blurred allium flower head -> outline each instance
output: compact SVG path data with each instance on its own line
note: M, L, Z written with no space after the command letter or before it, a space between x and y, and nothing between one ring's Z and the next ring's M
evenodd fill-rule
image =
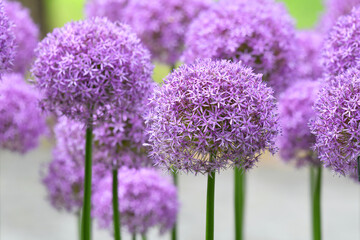
M297 166L301 166L307 163L318 165L320 163L312 148L315 143L315 136L310 131L308 124L310 120L314 120L315 116L315 111L313 110L313 106L317 98L317 95L321 86L321 82L310 80L300 81L296 83L281 94L279 100L279 112L280 122L282 129L282 133L279 137L278 142L281 156L284 161L296 160Z
M216 4L208 10L201 13L191 24L185 40L185 48L183 60L189 64L198 58L226 59L234 61L241 60L244 64L253 68L255 72L263 74L264 80L269 82L276 92L280 92L291 83L294 78L297 53L297 48L294 23L283 4L265 0L263 1L237 1L233 2L225 1Z
M325 0L325 11L323 15L320 20L320 30L325 31L325 32L331 29L338 19L341 16L349 14L353 8L354 7L360 6L360 0Z
M10 22L8 17L5 12L4 5L3 1L0 1L0 75L5 71L11 69L15 55L16 50L15 37L13 30L14 30L14 26L12 22Z
M115 114L118 109L120 113L124 108L138 104L144 93L153 84L151 78L153 66L150 61L150 54L142 45L140 41L127 25L111 22L105 18L94 18L87 20L69 23L60 29L56 29L40 42L36 51L37 58L32 69L37 86L45 92L42 102L44 108L53 111L58 110L69 117L88 123L90 121L89 117L96 113L95 120L106 120L109 116L108 107L112 108L111 114Z
M360 62L359 58L360 52L360 48L358 45L360 38L360 7L358 8L354 8L349 15L344 16L340 17L334 26L329 33L324 43L323 52L323 57L324 69L325 73L331 76L335 76L344 72L348 69L354 67L358 66Z
M4 1L4 5L5 11L10 21L14 23L13 31L15 35L15 43L17 47L17 51L15 55L14 64L12 68L13 71L21 73L25 73L34 57L34 51L38 43L39 33L39 29L37 25L33 21L31 17L28 9L23 7L19 2L8 1Z
M203 10L207 9L212 1L208 0L127 0L89 0L86 10L88 16L105 16L114 21L120 21L125 22L131 26L151 52L154 59L168 64L175 64L183 51L185 34L187 33L188 27L192 20Z
M297 68L299 72L299 78L301 79L316 80L320 78L323 74L323 70L321 52L321 47L322 49L324 39L322 34L313 30L302 30L297 33L297 40L299 45L300 51L299 63L297 64Z
M189 65L183 65L172 73L165 79L162 87L156 90L151 102L153 107L148 116L148 126L149 140L151 147L151 156L157 165L162 165L169 169L173 168L187 172L204 173L218 170L234 165L248 169L253 166L263 151L268 150L274 154L274 139L278 133L276 105L272 89L262 82L262 74L254 74L250 68L246 68L239 62L233 63L227 60L217 60L203 59ZM211 161L209 161L210 155L214 156Z
M118 172L119 190L119 209L121 217L121 222L124 227L125 225L130 233L146 233L151 227L159 227L161 234L171 229L175 222L179 206L176 187L171 183L170 179L164 178L154 169L149 168L135 169L129 169L124 167ZM101 227L111 227L113 217L112 206L112 177L110 173L108 176L103 178L98 184L97 190L94 191L93 200L94 205L93 214L98 221Z
M332 84L326 85L321 91L315 105L316 119L310 124L312 133L316 135L316 141L315 148L321 161L323 162L325 167L330 167L336 172L344 175L349 174L356 173L357 165L357 158L360 154L360 131L359 127L360 119L360 102L359 98L360 92L360 74L359 70L355 68L351 68L344 73L336 76Z
M47 129L45 121L45 117L41 114L41 110L38 105L38 101L41 95L34 88L26 83L22 75L18 74L9 74L4 74L0 83L0 133L0 148L6 149L24 154L28 151L38 146L39 141L39 137L45 133Z

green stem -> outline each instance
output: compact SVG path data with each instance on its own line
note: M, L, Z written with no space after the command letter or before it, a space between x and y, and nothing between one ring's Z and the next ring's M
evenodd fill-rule
M77 213L77 219L78 225L77 223L78 227L78 234L79 240L81 240L81 211L80 209Z
M142 235L142 240L146 240L147 238L145 233L143 234Z
M132 240L136 240L136 233L133 233L132 236Z
M85 156L85 170L84 189L83 208L81 228L81 239L84 240L90 240L91 238L91 198L92 176L92 133L93 129L92 127L92 123L89 123L89 124L86 130Z
M113 220L114 232L114 236L115 240L121 240L120 219L119 208L118 203L119 205L118 198L118 169L116 168L115 167L112 171L112 194L113 214Z
M170 73L174 70L176 69L176 64L174 64L170 66Z
M312 199L312 214L313 236L313 240L321 240L321 194L322 170L322 166L318 166L314 167L313 166L311 171L312 175L311 179Z
M215 182L215 172L210 172L208 175L207 195L206 215L206 240L213 240L214 238L214 208ZM211 153L210 155L210 163L212 160L213 155Z
M172 230L172 240L177 240L177 218L176 220ZM176 186L177 189L178 187L178 177L176 172L174 171L172 172L174 185Z
M358 176L358 180L360 183L360 156L358 156L357 160L357 164Z
M234 170L234 198L235 220L235 240L242 240L243 238L244 213L245 193L245 174L242 169L235 167Z

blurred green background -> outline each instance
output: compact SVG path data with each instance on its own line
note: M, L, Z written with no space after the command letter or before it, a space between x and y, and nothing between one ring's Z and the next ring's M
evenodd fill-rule
M48 0L44 1L45 7L46 16L44 16L46 20L46 28L48 32L55 27L59 27L63 26L67 22L74 20L78 20L83 18L83 7L86 0ZM298 28L304 29L313 27L316 23L317 19L323 8L321 0L282 0L288 7L289 11L296 20ZM154 81L160 82L167 74L170 70L168 66L160 64L156 64L156 67L154 71Z

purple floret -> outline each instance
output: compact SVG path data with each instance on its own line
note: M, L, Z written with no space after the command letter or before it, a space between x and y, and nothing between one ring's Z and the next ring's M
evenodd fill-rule
M13 31L15 35L15 42L17 49L13 63L12 70L23 74L28 70L28 68L34 57L34 51L38 43L39 33L39 29L37 25L33 21L31 17L28 9L23 7L19 2L4 1L4 5L5 11L10 21L14 24Z
M182 59L188 64L199 58L227 59L234 61L240 60L246 65L253 68L255 72L263 74L263 79L269 83L274 89L277 94L284 90L296 78L295 73L297 54L297 49L294 22L283 5L272 1L238 1L232 2L226 1L222 1L208 10L201 13L193 22L190 26L185 42L185 51Z
M323 162L325 167L331 167L334 171L343 175L356 173L357 167L357 158L360 154L360 131L359 127L360 119L360 74L359 70L355 68L351 68L344 73L339 75L334 79L333 84L326 85L321 91L315 105L315 111L317 115L316 119L311 124L311 131L316 137L315 149L317 150L320 160Z
M90 17L96 16L107 17L111 20L124 22L130 25L138 35L142 41L149 49L154 59L168 64L173 65L178 61L184 47L184 39L191 21L202 11L208 8L211 2L210 0L130 0L126 1L122 0L89 0L86 9L87 15Z
M147 168L137 169L129 169L124 167L120 169L118 173L119 189L119 208L122 226L125 226L130 233L138 233L145 234L151 227L160 227L160 233L164 233L172 228L176 220L179 206L176 187L171 183L170 179L164 178L154 169ZM96 191L94 191L93 200L94 205L93 214L98 221L100 226L106 228L112 228L113 215L112 204L112 177L110 173L109 175L98 182L98 186Z
M41 114L41 110L38 105L38 102L40 95L33 87L26 83L22 75L18 74L4 74L0 83L0 144L0 148L24 154L28 151L38 146L39 142L39 137L45 133L47 129L45 121L45 117Z
M335 76L339 74L344 73L347 69L358 66L360 62L359 58L360 54L360 48L358 44L360 40L360 7L358 8L354 8L349 15L343 16L339 18L335 25L331 30L328 35L325 41L323 51L324 70L327 75L331 76Z
M282 129L282 134L279 136L278 141L280 152L280 156L287 162L291 160L295 160L297 166L301 166L305 164L309 164L316 165L320 164L318 159L312 148L315 143L315 136L310 131L308 124L310 120L314 120L315 116L315 111L313 110L313 106L317 98L317 95L321 87L321 83L313 80L305 80L297 83L290 87L280 95L279 102L279 112L280 122Z
M4 4L1 0L0 3L0 75L6 71L10 70L12 68L13 62L15 56L16 48L14 30L14 26L12 22L10 22L8 17L5 12L4 5Z
M151 156L157 165L165 166L168 170L175 169L186 172L203 173L215 171L234 165L241 168L250 169L257 161L262 152L268 150L274 154L274 139L278 133L276 105L272 90L263 83L261 74L254 74L250 68L245 67L239 62L233 63L227 60L217 60L203 59L189 65L183 65L166 77L162 87L156 90L151 102L153 108L147 117L148 125L149 140L151 147ZM210 155L216 156L209 161Z
M69 117L87 123L91 121L90 116L94 115L95 121L105 121L109 119L111 114L116 115L125 109L142 103L143 96L153 84L151 78L153 66L150 61L150 54L142 45L140 41L127 25L118 23L113 23L105 18L94 18L87 20L69 23L60 29L56 29L40 42L36 51L37 58L33 67L32 71L37 87L43 91L44 95L42 102L43 107L51 111L59 110L63 114ZM112 111L108 111L109 105Z

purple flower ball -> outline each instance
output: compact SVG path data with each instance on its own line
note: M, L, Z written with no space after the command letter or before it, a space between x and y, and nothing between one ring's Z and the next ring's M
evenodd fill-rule
M274 89L276 93L283 91L294 79L296 59L298 54L296 40L294 23L283 4L270 1L237 1L233 2L225 1L215 5L207 11L202 12L193 22L190 26L185 41L185 48L183 59L186 63L190 63L199 58L227 59L234 61L241 60L244 64L253 68L255 72L263 74L263 79L268 82Z
M228 60L221 60L199 59L193 64L183 65L166 77L162 87L156 90L151 102L153 108L147 117L149 138L151 149L150 154L156 164L164 166L168 169L175 169L187 172L203 173L210 172L226 168L231 165L246 169L251 168L257 161L262 152L268 150L274 154L274 139L278 133L276 106L273 90L262 83L262 74L254 74L250 68L245 67L239 62L233 63ZM211 161L208 159L213 156Z
M122 112L126 108L142 103L142 98L144 94L153 83L151 79L153 66L150 60L150 54L142 45L140 41L127 25L111 22L105 18L95 18L87 20L69 23L60 29L56 29L40 42L36 51L37 58L32 69L36 84L44 93L42 104L44 108L53 111L58 110L66 116L87 123L91 122L90 117L96 113L95 121L105 121L110 117L108 107L112 109L111 113L116 115L116 111Z
M23 154L39 145L39 137L45 133L47 129L45 119L45 117L41 114L41 110L38 105L38 101L41 95L34 88L26 83L22 75L18 74L4 74L0 83L0 113L0 148L7 149L11 151L18 152Z
M12 68L13 61L15 56L16 45L15 42L14 27L13 23L9 21L9 19L5 12L4 5L4 4L1 0L0 3L0 75L6 71L7 71Z
M360 47L357 45L360 40L360 7L358 8L354 8L349 15L344 16L340 17L334 26L329 33L324 43L323 51L322 56L323 54L324 69L325 73L330 76L335 76L344 72L348 69L354 67L358 66L360 62L359 58L360 54Z
M151 52L154 59L167 64L174 65L179 59L184 47L184 39L191 21L203 10L207 9L212 1L208 0L153 0L149 1L145 0L131 0L127 1L121 0L89 0L86 9L87 16L105 16L114 21L121 21L130 25L138 35L142 41L148 48Z
M315 136L310 131L308 124L310 120L314 120L315 116L315 111L313 110L313 106L317 98L317 95L321 86L321 82L310 80L304 80L296 83L280 95L279 102L279 112L280 122L282 129L282 134L279 136L278 141L280 155L284 161L288 162L291 160L296 160L296 165L301 166L305 164L319 165L320 163L312 148L315 143Z
M299 72L299 78L301 79L316 80L322 77L323 73L323 68L322 64L321 51L323 44L324 39L322 33L311 30L302 30L297 33L298 48L300 48L300 52L299 63L297 64L297 68Z
M31 17L28 9L23 7L19 2L4 1L4 5L5 11L10 21L14 23L13 31L15 35L15 43L17 47L17 51L15 55L14 64L12 70L23 74L27 71L29 66L33 59L34 55L34 51L38 43L39 33L39 29L37 25L33 21Z
M316 141L315 148L321 161L323 162L325 167L330 167L336 172L344 175L356 173L357 169L357 158L360 154L360 145L358 144L360 140L360 130L359 126L360 118L360 102L359 98L360 92L360 71L355 68L349 68L346 72L335 77L333 84L327 84L321 91L315 105L316 119L310 124L312 133L316 136Z
M172 228L176 220L179 206L176 187L171 183L170 179L164 178L154 169L149 168L135 169L121 168L118 173L119 188L118 191L120 216L122 225L126 227L130 233L138 233L145 234L151 227L160 227L160 233L164 233ZM110 173L108 176L103 178L98 184L97 190L93 193L93 201L94 205L93 212L94 217L98 220L100 226L106 228L111 228L113 219L112 202L112 177Z

